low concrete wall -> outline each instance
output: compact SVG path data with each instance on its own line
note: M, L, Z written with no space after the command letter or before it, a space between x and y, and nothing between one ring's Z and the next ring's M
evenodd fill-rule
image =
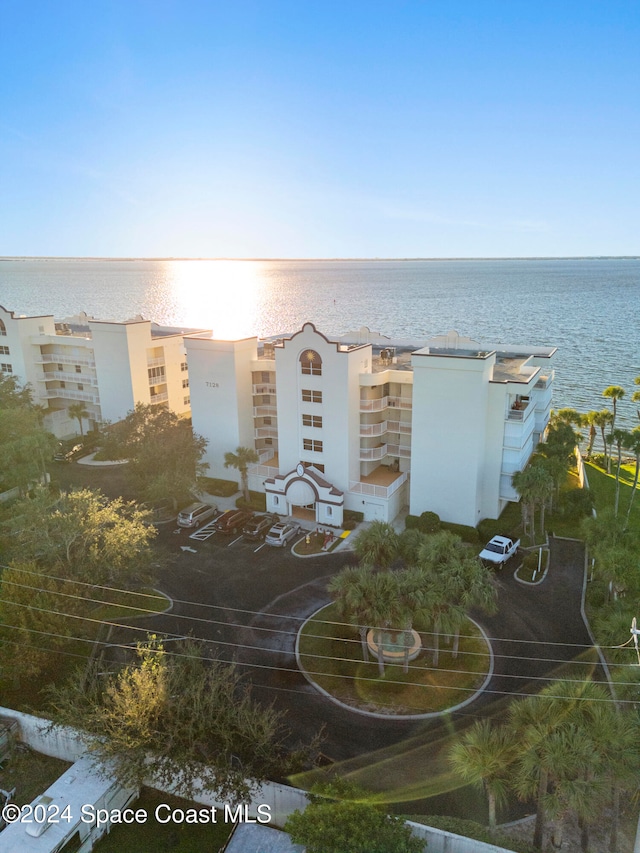
M41 753L68 761L75 761L86 752L78 732L73 729L58 727L52 728L50 721L0 706L0 716L17 720L20 728L19 740ZM308 803L305 791L289 786L269 781L262 784L260 792L247 805L247 815L255 818L259 804L270 806L271 822L281 828L289 815L297 809L303 811ZM513 853L508 850L414 822L408 821L414 835L425 840L428 853ZM209 795L203 794L195 798L197 802L223 808L225 804ZM150 778L146 784L166 793L173 793L172 789L162 788Z

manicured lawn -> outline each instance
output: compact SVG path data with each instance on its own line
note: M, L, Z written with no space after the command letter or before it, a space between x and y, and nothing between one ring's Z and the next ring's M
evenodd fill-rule
M144 824L114 825L109 834L94 846L94 850L98 853L122 853L128 851L139 853L160 853L165 850L174 853L195 853L200 850L209 853L217 853L225 843L234 825L221 822L214 824L190 824L171 821L167 823L159 823L155 817L155 809L162 804L167 804L172 810L207 809L208 807L150 789L144 788L139 799L131 806L136 809L144 809L148 817ZM163 821L170 812L162 808L160 815Z
M614 507L616 485L615 480L615 472L610 475L591 463L586 463L587 475L590 489L594 497L597 510ZM629 477L629 483L624 482L621 476L619 504L619 512L624 518L626 514L632 490L633 473ZM640 494L636 493L634 500L630 517L629 530L634 531L640 536Z
M379 677L377 661L363 662L359 636L351 626L337 624L340 620L335 605L329 605L307 622L302 630L300 640L300 653L303 666L316 683L344 703L368 711L393 714L417 714L444 710L469 698L482 684L489 668L488 647L475 625L469 621L463 626L458 657L454 659L450 648L443 644L438 668L433 668L431 651L424 651L410 664L408 673L404 673L402 665L385 664L385 676ZM421 632L421 625L415 625L416 630L420 631L424 647L429 648L432 644L432 634Z
M334 531L334 539L332 543L326 551L322 550L325 540L325 535L316 531L309 534L307 544L307 537L305 536L296 543L293 549L294 553L305 556L330 552L340 543L342 531Z

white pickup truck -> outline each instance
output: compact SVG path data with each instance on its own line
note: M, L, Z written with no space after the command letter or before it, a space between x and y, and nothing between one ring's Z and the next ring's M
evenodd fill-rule
M481 552L479 556L481 560L490 562L496 565L501 565L507 562L517 551L520 544L520 540L515 541L509 538L498 535L493 537Z

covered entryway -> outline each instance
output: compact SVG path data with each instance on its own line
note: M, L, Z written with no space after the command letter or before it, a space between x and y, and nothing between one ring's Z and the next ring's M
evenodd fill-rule
M265 481L265 491L268 511L291 516L320 524L338 527L342 525L343 517L344 493L325 480L321 472L312 466L300 462L294 470L285 475L281 475Z

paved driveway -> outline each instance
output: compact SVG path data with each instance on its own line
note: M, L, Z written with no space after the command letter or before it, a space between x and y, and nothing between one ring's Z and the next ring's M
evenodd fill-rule
M254 695L286 712L293 740L306 740L323 727L326 737L322 751L364 786L397 789L405 811L457 811L446 798L431 799L427 805L421 801L442 789L424 782L432 774L439 778L446 769L440 748L453 730L481 716L501 715L513 694L537 691L553 677L579 677L593 665L576 660L586 655L591 643L580 613L584 557L581 543L551 540L551 567L545 580L536 587L522 586L508 573L499 574L499 613L492 617L473 614L491 638L496 668L487 689L476 701L445 720L404 721L369 718L337 706L317 692L297 670L294 653L296 632L306 617L329 601L325 584L352 558L349 552L299 560L288 551L266 547L217 535L205 542L194 542L187 534L165 529L160 535L170 557L159 571L159 587L176 601L172 613L144 620L145 627L180 635L193 634L213 644L221 657L235 659L254 686ZM470 810L482 819L465 791L465 815ZM196 554L179 550L182 544L196 549Z

